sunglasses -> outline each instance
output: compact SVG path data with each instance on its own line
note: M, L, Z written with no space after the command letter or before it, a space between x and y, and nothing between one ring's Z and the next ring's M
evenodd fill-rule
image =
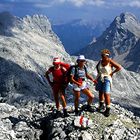
M109 57L109 54L101 54L102 57L106 57L104 56Z

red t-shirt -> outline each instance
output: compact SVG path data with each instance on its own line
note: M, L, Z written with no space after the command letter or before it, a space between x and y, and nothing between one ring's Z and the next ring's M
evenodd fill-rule
M56 83L60 84L63 83L64 79L65 72L69 69L70 65L66 63L62 63L61 61L60 68L56 69L53 68L55 67L51 67L47 70L52 73L53 78L53 82Z
M64 74L66 71L66 69L62 67L61 67L58 69L54 69L54 67L50 67L48 71L52 73L53 79L54 84L55 83L59 83L58 84L63 82Z

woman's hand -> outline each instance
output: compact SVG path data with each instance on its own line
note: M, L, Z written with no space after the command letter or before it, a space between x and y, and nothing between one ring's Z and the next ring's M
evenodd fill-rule
M82 86L82 84L83 83L79 82L77 83L78 87Z
M97 79L93 80L94 84L97 84L99 82L96 80Z
M113 72L109 75L112 77L114 73Z
M98 83L96 79L92 80L93 83L96 84Z

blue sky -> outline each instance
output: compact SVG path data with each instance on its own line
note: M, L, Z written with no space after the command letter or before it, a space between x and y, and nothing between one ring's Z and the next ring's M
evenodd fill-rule
M78 19L80 18L84 20L90 21L95 20L101 20L103 19L112 20L121 13L124 12L130 12L134 14L139 20L140 18L140 0L0 0L0 12L4 11L8 11L17 16L22 17L26 15L40 14L44 14L45 15L53 22L59 22L70 21L74 19Z

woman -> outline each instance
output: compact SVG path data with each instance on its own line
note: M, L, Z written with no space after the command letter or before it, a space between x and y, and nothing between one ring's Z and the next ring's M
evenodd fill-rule
M104 114L107 118L110 114L110 92L112 81L112 77L114 74L115 73L121 70L121 66L113 60L110 58L109 57L111 53L110 52L108 49L105 49L101 51L101 60L99 62L96 67L97 68L98 76L97 74L97 79L96 90L99 91L99 111L101 112L105 111L104 112ZM104 100L106 105L106 110L104 111L105 108L104 105ZM114 67L114 71L113 69Z
M87 69L85 66L86 59L85 58L83 55L79 55L81 56L78 56L77 60L77 64L75 67L74 65L71 71L71 81L73 84L73 89L75 97L74 103L75 109L75 114L78 115L79 115L78 106L79 105L80 91L82 91L86 96L87 94L88 100L87 99L88 106L87 104L87 108L90 112L91 107L91 103L92 103L94 97L90 90L89 89L85 80L86 80L86 78L90 79L91 81L95 82L93 78L88 74Z
M62 102L64 117L68 116L66 108L66 105L65 92L63 88L64 78L64 76L68 68L70 67L69 64L62 63L59 58L54 58L53 61L53 66L48 69L45 75L51 87L52 87L54 99L56 104L57 112L58 114L59 112L60 105L59 101L59 97L61 98ZM51 81L49 76L51 73L53 77L53 81Z

